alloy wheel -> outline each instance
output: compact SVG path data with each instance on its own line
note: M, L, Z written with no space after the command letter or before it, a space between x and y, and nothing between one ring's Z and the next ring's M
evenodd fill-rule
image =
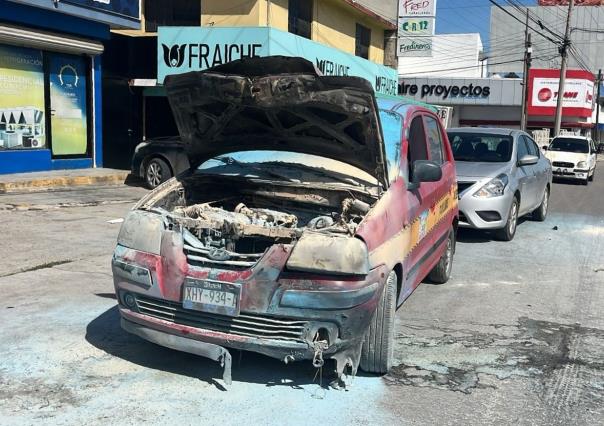
M518 206L517 202L514 201L512 205L511 211L510 214L511 215L509 223L509 234L512 235L516 232L515 231L517 224Z
M162 181L162 171L160 165L153 161L147 166L147 182L153 187L158 186Z

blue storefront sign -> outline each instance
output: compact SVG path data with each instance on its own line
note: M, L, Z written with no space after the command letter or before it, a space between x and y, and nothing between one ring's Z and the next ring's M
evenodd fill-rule
M224 27L220 28L186 27L160 27L158 31L158 83L162 83L167 75L203 70L221 64L247 57L280 55L305 58L313 62L324 75L341 76L357 76L369 80L377 93L396 96L398 79L396 70L295 35L268 27Z
M135 19L140 19L140 5L139 0L60 0L64 3L70 3L78 6L87 8L89 9L102 11Z

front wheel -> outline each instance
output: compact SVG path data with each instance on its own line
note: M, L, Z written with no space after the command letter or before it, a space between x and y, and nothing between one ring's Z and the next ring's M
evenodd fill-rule
M505 227L496 231L497 238L503 241L511 241L514 237L516 230L517 226L519 205L518 198L514 197L510 208L507 221Z
M161 184L172 177L171 171L169 165L163 160L159 158L153 158L148 161L145 167L145 178L146 184L149 189L154 189Z
M589 177L588 179L589 181L593 181L594 179L596 169L594 167L594 169L592 173Z
M453 256L455 251L455 232L453 227L449 232L445 250L438 262L430 272L427 278L431 282L437 284L445 284L450 278L453 260Z
M548 210L549 198L549 188L546 187L542 201L541 205L534 211L532 215L534 220L539 221L545 221L547 214Z
M375 313L362 345L360 364L360 368L366 372L378 374L385 374L392 367L394 359L394 336L397 288L397 276L395 271L391 271L387 278L384 288Z

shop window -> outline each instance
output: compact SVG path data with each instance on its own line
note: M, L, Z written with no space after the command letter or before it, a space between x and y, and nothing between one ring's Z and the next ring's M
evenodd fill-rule
M64 54L48 53L48 60L50 91L50 124L51 146L53 156L83 156L88 152L87 81L87 65L84 57Z
M145 32L156 32L159 26L201 26L201 0L145 0L144 4Z
M369 60L369 48L371 40L371 30L363 25L357 24L356 25L355 52L355 55Z
M310 39L311 37L311 30L313 7L313 0L289 0L288 5L288 32Z
M47 144L46 135L45 90L44 76L43 53L39 50L13 46L0 45L0 150L16 150L45 148Z

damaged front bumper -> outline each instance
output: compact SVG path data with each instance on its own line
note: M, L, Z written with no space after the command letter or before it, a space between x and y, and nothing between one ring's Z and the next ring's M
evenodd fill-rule
M260 353L283 361L312 360L314 365L319 366L323 359L335 359L338 376L349 366L354 374L358 368L362 341L375 311L387 274L386 266L373 269L367 276L338 278L298 273L282 272L292 247L276 244L252 268L244 270L220 270L196 267L164 257L118 246L112 264L120 311L127 331L153 330L133 333L161 345L205 356L207 349L192 351L200 343ZM183 303L184 282L190 278L215 282L237 283L241 290L239 315L231 316L184 308ZM219 360L218 353L212 348L209 358ZM180 273L174 273L174 263L182 265ZM157 333L178 337L175 341L171 337L159 338Z

